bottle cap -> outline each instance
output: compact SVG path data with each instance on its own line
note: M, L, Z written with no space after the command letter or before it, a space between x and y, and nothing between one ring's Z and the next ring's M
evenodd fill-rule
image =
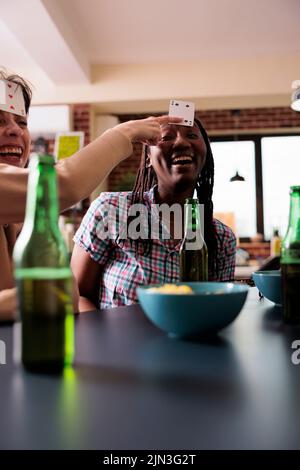
M186 198L185 203L187 204L191 204L195 203L199 204L199 202L198 198L194 198L195 197L191 198Z

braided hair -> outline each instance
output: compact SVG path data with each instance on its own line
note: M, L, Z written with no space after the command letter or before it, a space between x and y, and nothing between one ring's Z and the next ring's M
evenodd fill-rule
M197 194L200 204L204 204L204 237L208 248L209 260L209 266L210 270L215 272L217 269L217 234L214 228L213 221L213 203L212 198L214 182L214 160L208 136L204 128L199 120L195 118L194 122L199 128L206 145L206 160L200 174L197 179L196 186ZM132 204L139 203L144 205L144 193L150 190L157 182L157 178L152 166L146 166L148 149L146 145L143 148L141 160L133 190L132 197ZM145 254L150 252L151 246L151 236L148 239L143 241L145 248Z

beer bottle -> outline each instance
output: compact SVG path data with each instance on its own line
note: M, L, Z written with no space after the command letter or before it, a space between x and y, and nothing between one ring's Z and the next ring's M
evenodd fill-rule
M180 260L180 280L184 282L204 281L208 281L208 254L207 247L202 234L200 218L200 207L198 199L190 198L186 200L184 210L185 214L184 235L179 254Z
M13 256L15 267L15 277L17 285L19 308L22 327L22 362L25 367L34 371L49 372L59 372L64 365L72 362L74 351L74 315L72 303L72 279L67 250L58 226L58 207L56 174L53 157L48 155L34 155L31 159L29 167L30 169L25 220L22 230L16 243Z
M300 302L299 298L300 284L300 186L292 186L290 189L290 206L289 223L287 232L282 242L281 257L282 288L283 304L283 317L285 322L293 324L300 324Z
M273 231L273 235L270 242L270 255L273 256L280 256L281 248L281 239L279 235L279 231L278 229L274 229Z

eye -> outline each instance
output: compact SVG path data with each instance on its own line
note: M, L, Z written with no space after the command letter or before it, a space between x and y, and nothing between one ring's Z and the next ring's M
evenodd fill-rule
M18 120L18 125L21 127L27 127L27 121L25 120L20 120L19 122Z
M173 139L174 138L173 135L169 134L165 134L167 135L162 136L160 140L163 141L169 141Z
M188 135L187 133L187 137L190 139L198 139L201 137L197 134L193 133L189 133Z

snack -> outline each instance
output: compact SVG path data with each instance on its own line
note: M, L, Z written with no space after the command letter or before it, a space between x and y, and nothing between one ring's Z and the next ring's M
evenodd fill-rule
M191 287L186 285L165 284L164 285L157 287L153 287L148 289L148 292L153 292L165 294L193 294L193 291Z

